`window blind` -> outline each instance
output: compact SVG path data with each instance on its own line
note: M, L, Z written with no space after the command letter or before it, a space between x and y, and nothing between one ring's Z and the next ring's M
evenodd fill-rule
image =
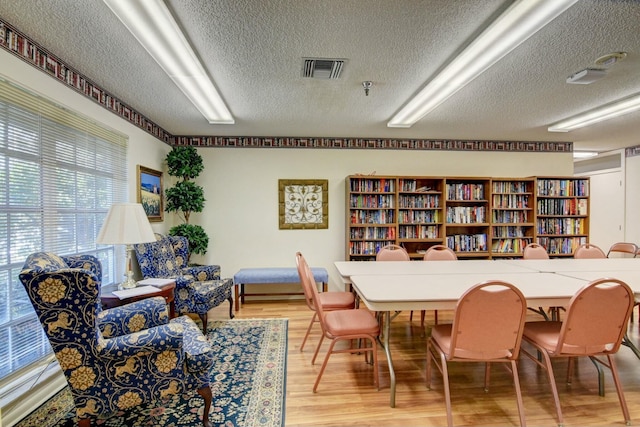
M33 252L46 251L61 255L80 254L93 254L101 260L103 267L103 285L117 281L124 265L124 248L95 244L96 237L111 204L127 200L126 137L51 101L0 78L0 200L0 343L0 386L15 372L38 362L52 351L18 276L26 257Z

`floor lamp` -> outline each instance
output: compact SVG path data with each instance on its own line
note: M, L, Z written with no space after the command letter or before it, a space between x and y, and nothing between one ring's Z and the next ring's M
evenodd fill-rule
M156 237L143 208L141 204L137 203L115 203L111 207L104 222L96 240L97 244L124 244L126 252L126 279L117 287L120 289L136 288L136 282L133 278L133 273L131 269L131 253L133 244L151 242L156 241Z

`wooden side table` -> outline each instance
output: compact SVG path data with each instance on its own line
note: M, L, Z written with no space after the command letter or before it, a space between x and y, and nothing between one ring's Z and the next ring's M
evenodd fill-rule
M107 309L119 306L151 297L160 296L164 298L169 307L169 312L170 318L174 318L175 316L174 290L176 285L175 281L163 286L159 286L157 292L140 295L122 299L112 293L118 287L115 285L111 285L103 287L100 297L103 308Z

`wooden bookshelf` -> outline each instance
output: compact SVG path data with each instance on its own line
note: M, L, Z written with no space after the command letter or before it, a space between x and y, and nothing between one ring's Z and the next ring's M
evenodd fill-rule
M569 177L445 177L411 176L372 176L355 175L346 177L346 260L373 260L378 250L389 243L403 246L414 260L421 259L428 248L437 244L443 244L453 249L460 258L488 258L521 257L526 244L536 241L545 247L552 257L571 256L577 246L588 241L589 179Z
M397 243L405 248L412 259L422 259L427 249L435 244L442 244L444 235L443 228L444 215L443 184L443 178L423 178L419 177L411 178L399 177L398 182L398 236Z
M550 256L572 256L576 248L580 245L588 242L589 228L589 178L559 177L538 177L536 183L536 230L537 242L546 248Z
M361 260L374 259L379 249L387 244L396 243L397 237L397 211L396 207L397 193L397 179L393 177L380 177L357 176L346 180L346 203L348 207L346 220L347 226L347 242L346 251L348 258Z
M492 257L521 257L525 246L534 241L535 237L535 178L516 179L510 178L492 178L491 185L491 249Z
M445 178L445 244L456 252L458 258L473 257L479 257L486 258L490 257L489 248L489 202L490 178Z

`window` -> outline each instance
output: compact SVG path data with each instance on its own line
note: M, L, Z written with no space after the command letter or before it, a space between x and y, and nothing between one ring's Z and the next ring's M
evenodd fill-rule
M0 79L0 343L0 384L13 373L41 360L51 349L18 276L26 257L35 251L49 251L60 255L79 254L94 254L103 263L103 284L113 283L121 272L115 268L124 264L124 250L112 246L96 245L96 237L111 204L125 200L127 192L126 159L126 137L104 128L77 114Z

